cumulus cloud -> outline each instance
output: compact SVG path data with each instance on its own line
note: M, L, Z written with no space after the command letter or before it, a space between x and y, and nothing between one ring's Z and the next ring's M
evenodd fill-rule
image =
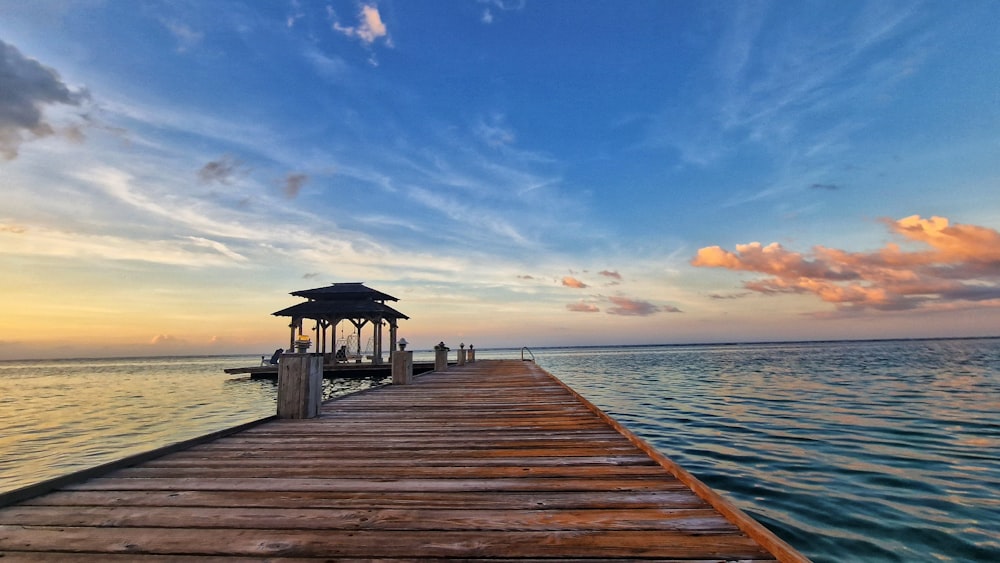
M287 198L292 199L297 197L302 188L309 181L309 176L301 173L290 173L285 178L283 182L283 190Z
M582 302L575 303L566 304L566 308L570 311L577 312L591 313L595 313L600 311L599 307L593 304Z
M681 312L674 307L670 307L662 308L646 301L637 300L619 296L611 296L607 298L614 306L607 310L608 314L628 316L648 316L659 312L662 310L672 312Z
M39 61L25 56L14 46L0 40L0 158L11 160L17 157L19 147L27 135L37 138L55 134L57 130L43 117L43 110L46 106L57 105L79 106L90 96L85 89L74 91L69 88L54 69L43 65ZM70 128L70 137L77 137L81 135L79 128Z
M589 286L587 284L572 276L564 276L561 281L562 285L567 287L579 289L587 288Z
M230 155L225 155L217 159L206 163L198 172L199 179L205 184L215 182L229 185L240 170L241 162Z
M691 262L696 267L715 267L766 274L771 277L744 282L744 287L751 291L767 294L812 294L842 310L905 310L923 308L953 308L976 303L982 306L1000 306L1000 232L982 226L954 224L942 217L923 218L915 215L897 220L883 220L887 227L910 246L891 243L877 251L856 253L818 246L808 255L790 251L776 243L764 246L756 242L737 246L734 253L716 246L701 248Z
M343 25L336 19L336 15L331 11L331 17L334 18L333 25L333 29L347 36L360 39L365 44L370 45L380 38L385 38L386 44L391 44L388 36L388 32L377 7L368 3L362 6L358 15L358 24L354 26L347 26Z

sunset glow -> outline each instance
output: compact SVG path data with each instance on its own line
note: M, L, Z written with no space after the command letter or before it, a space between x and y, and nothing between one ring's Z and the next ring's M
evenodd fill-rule
M287 320L270 314L298 302L289 292L340 282L360 282L399 298L400 332L418 350L442 340L481 347L999 335L1000 324L1000 119L996 94L1000 89L1000 3L844 3L556 2L240 1L204 3L42 0L0 3L0 262L0 358L237 353L264 354L287 342Z

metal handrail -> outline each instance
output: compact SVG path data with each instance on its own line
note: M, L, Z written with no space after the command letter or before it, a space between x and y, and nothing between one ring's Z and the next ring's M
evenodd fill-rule
M535 362L535 358L532 352L527 346L523 346L521 349L521 360L524 361L528 361ZM526 359L525 356L525 351L527 351L530 356L530 359Z

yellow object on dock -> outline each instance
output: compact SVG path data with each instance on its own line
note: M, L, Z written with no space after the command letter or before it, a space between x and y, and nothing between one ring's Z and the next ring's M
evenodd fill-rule
M31 498L0 510L0 556L4 562L37 559L79 561L249 560L302 561L312 558L337 559L491 558L514 559L649 559L710 561L807 560L778 538L612 420L531 361L486 360L416 377L412 385L382 387L324 403L318 419L275 420Z

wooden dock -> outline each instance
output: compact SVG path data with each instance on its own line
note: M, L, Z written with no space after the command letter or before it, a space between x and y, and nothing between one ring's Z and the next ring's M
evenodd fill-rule
M0 561L260 561L290 562L345 559L376 561L427 559L562 560L807 561L792 548L612 420L532 362L492 360L421 375L414 384L373 389L324 403L321 417L308 420L274 420L83 481L60 484L57 489L0 509Z

